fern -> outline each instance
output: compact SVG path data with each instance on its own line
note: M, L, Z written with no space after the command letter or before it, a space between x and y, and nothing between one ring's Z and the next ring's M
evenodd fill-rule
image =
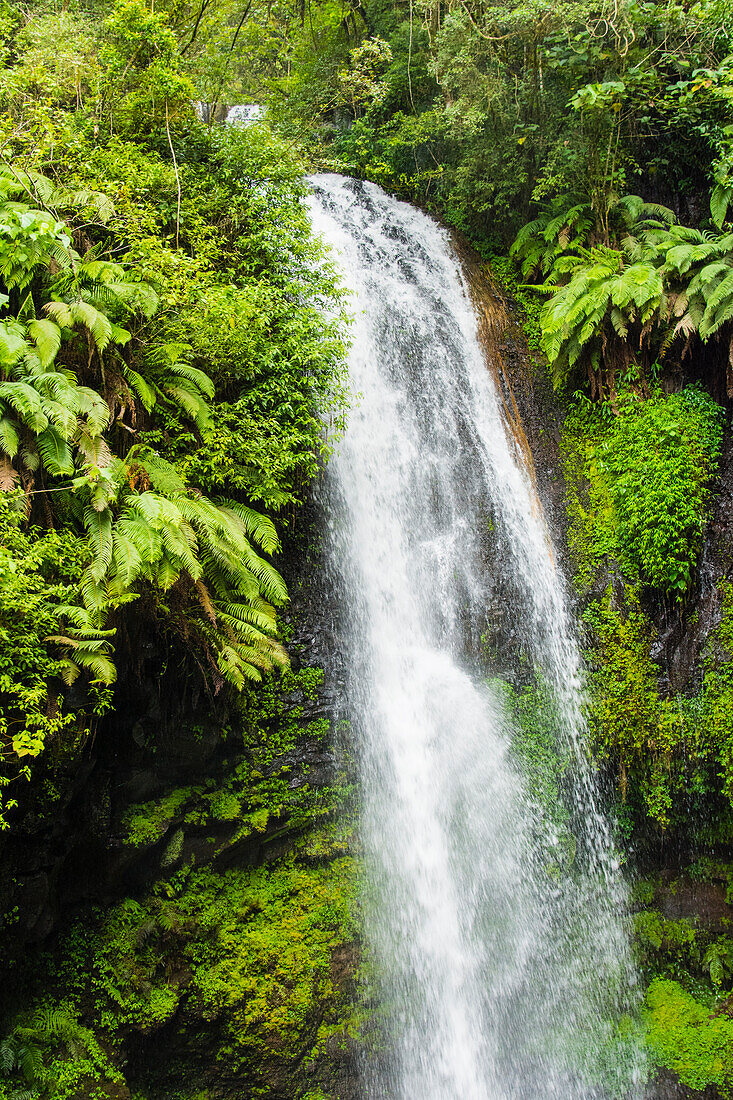
M112 560L113 545L112 534L112 516L109 509L98 510L89 506L84 512L84 524L88 534L88 541L93 554L93 560L91 568L91 574L95 581L101 582L107 572Z
M280 542L274 525L271 519L244 505L230 500L220 502L219 508L224 514L233 516L245 535L253 540L268 554L277 553L280 549Z
M179 342L162 342L147 349L144 361L134 373L133 383L143 396L146 408L151 408L156 400L170 401L190 417L202 432L209 423L209 401L214 395L214 384L205 372L192 366L189 360L191 349L189 345ZM137 386L140 379L147 391Z
M12 459L17 455L20 441L19 437L19 433L12 418L7 415L2 415L0 418L0 447L4 453Z
M79 403L79 413L86 417L88 428L96 435L100 434L107 427L110 417L109 407L102 397L95 391L86 387L77 387L77 399Z
M111 659L104 654L95 651L93 647L79 644L74 650L73 657L67 657L62 675L68 684L73 683L82 670L92 673L92 682L100 683L108 686L115 682L116 676L116 668Z
M208 404L204 399L194 388L179 384L165 383L161 388L163 393L184 411L196 425L200 431L204 431L208 425L210 413Z
M15 381L7 381L0 384L0 400L16 411L25 423L36 433L44 431L48 425L48 419L43 412L40 396L32 386L25 382Z
M184 481L173 466L147 447L137 446L131 449L127 456L128 469L133 470L137 465L147 475L154 488L160 492L169 496L186 493L186 486Z
M138 396L146 411L150 412L153 408L156 402L156 393L154 388L136 371L124 365L123 370L124 378Z
M27 332L34 345L38 361L43 368L49 367L58 353L61 343L61 332L58 326L51 321L46 319L37 320L33 319L27 324Z
M74 472L73 454L70 446L59 432L53 427L49 427L37 437L37 445L44 467L53 476L70 475Z

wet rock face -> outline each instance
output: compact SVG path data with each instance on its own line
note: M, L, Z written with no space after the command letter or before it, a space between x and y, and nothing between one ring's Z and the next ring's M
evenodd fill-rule
M655 902L665 918L670 920L689 919L699 922L703 927L717 934L725 933L733 918L733 907L726 900L726 891L720 883L695 881L686 876L678 877L670 872L665 872L655 896Z
M566 550L565 488L560 448L561 409L540 356L530 351L521 324L519 308L495 281L481 259L459 234L454 232L453 239L479 320L479 334L485 350L487 367L492 373L503 402L504 417L514 437L517 448L532 479L553 536L554 545L564 557Z
M724 435L719 475L714 486L714 499L711 519L705 535L697 596L685 613L668 625L664 615L657 615L660 633L655 649L655 655L665 667L670 688L674 692L688 693L698 690L701 670L700 657L707 640L721 621L721 602L720 581L733 577L733 435L728 427Z
M720 1100L720 1096L715 1088L709 1087L703 1091L695 1090L683 1085L668 1070L662 1070L657 1077L649 1086L645 1094L645 1100Z

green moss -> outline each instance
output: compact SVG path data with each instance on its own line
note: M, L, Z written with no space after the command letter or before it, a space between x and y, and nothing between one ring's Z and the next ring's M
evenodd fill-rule
M717 778L705 726L695 719L693 700L665 696L659 690L659 669L650 656L652 631L647 617L640 607L638 594L631 586L624 589L625 603L619 606L610 584L602 599L592 602L583 616L594 645L588 656L591 688L589 716L595 754L600 761L612 763L617 772L619 799L632 809L634 816L649 819L662 830L689 812L691 799L701 801L716 789Z
M708 641L703 661L703 683L701 695L701 711L711 742L714 746L723 782L723 791L733 806L733 585L726 580L720 586L721 602L721 619L719 625Z
M226 821L236 820L239 816L242 808L240 799L231 791L227 790L214 792L216 793L210 798L210 814L215 820Z
M656 391L645 401L633 390L621 393L618 416L614 416L608 406L598 406L579 395L565 420L563 443L571 525L570 538L577 560L580 583L587 584L593 577L600 560L608 554L617 560L624 574L664 593L681 596L687 592L697 563L710 494L710 481L717 468L722 436L722 409L698 388L690 387L672 395Z
M335 858L348 853L352 847L354 836L354 827L353 822L337 817L324 823L319 827L309 830L295 846L296 851L305 861L312 862Z
M576 583L581 591L587 590L595 579L600 565L616 548L613 507L606 478L602 474L599 461L599 454L608 429L601 410L579 398L569 411L563 423L561 445L566 485L566 501L569 523L568 538L574 561Z
M635 933L641 964L659 975L675 976L686 975L699 970L702 958L699 932L695 923L688 919L671 920L664 917L658 910L651 909L636 914L634 921Z
M660 690L660 669L651 656L652 626L640 603L638 589L625 584L621 601L610 583L603 597L590 603L583 617L593 646L588 653L590 697L589 716L595 756L616 769L619 799L631 822L650 821L661 831L671 828L689 830L691 823L704 821L706 842L729 841L733 827L733 641L733 587L725 581L721 586L721 621L708 640L703 659L702 687L694 696L669 695Z
M287 1068L324 1038L316 1026L309 1039L309 1031L320 1014L321 1026L337 1032L350 1012L331 966L335 949L351 942L356 934L353 911L357 872L353 858L342 856L327 863L307 864L291 858L273 866L218 873L212 869L188 870L141 903L128 899L90 925L78 926L68 937L64 966L76 971L76 994L79 1004L93 1004L92 1027L119 1042L133 1030L145 1034L155 1031L183 1007L187 1018L218 1027L218 1057L230 1073L243 1072L258 1081L280 1063Z
M646 877L632 881L630 892L630 899L633 906L645 907L653 905L654 899L656 892L657 882L654 877Z
M293 700L316 701L323 682L323 670L318 668L305 668L296 672L287 671L278 676L272 676L264 683L244 692L241 701L241 719L244 743L250 756L252 768L264 772L277 758L292 750L303 736L303 704ZM328 719L320 718L307 725L308 736L322 739L329 735Z
M280 1058L294 1057L302 1040L302 1032L316 1003L335 995L330 972L332 950L343 941L349 927L348 900L354 875L354 864L346 857L326 867L306 867L290 861L275 870L264 868L248 874L228 875L224 882L201 881L205 891L215 891L204 908L203 933L187 953L193 965L192 991L205 1018L214 1018L226 1007L228 1040L220 1056L239 1064L266 1054ZM183 912L200 911L200 899L189 891ZM207 944L206 930L215 927L219 947L212 953Z
M491 680L491 687L501 699L509 717L512 734L512 752L527 781L527 789L532 791L537 810L553 824L552 832L558 840L546 854L549 869L554 870L573 861L575 850L575 841L568 827L569 814L562 797L563 783L572 764L567 746L562 748L563 740L559 733L559 718L552 692L542 681L517 688L502 680Z
M733 1085L733 1020L723 1012L719 1012L702 1003L675 981L655 979L647 991L644 1013L647 1029L647 1044L651 1057L658 1066L666 1067L676 1074L685 1086L701 1091L710 1086L718 1088L723 1096L729 1095Z
M187 787L177 789L158 799L132 806L126 813L121 824L125 843L135 847L151 846L163 837L172 821L176 818L181 808L191 796L195 789Z

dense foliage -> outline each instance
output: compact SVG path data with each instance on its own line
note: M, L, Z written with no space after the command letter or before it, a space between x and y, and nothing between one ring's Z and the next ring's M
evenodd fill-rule
M671 617L681 617L696 577L711 484L721 445L721 409L696 387L665 395L656 388L647 399L630 389L620 393L618 417L585 399L578 399L565 419L563 444L570 516L570 542L578 567L576 581L587 602L584 617L589 643L590 722L600 760L614 763L625 829L643 831L650 820L661 830L711 828L709 812L713 806L721 833L728 829L728 733L720 709L727 710L726 666L731 658L725 640L730 607L724 591L720 593L723 617L715 637L709 640L707 663L699 679L682 692L661 683L660 667L650 655L655 631L649 616L650 601L661 598Z
M681 597L688 591L699 557L712 475L716 472L722 436L721 409L705 394L692 386L667 396L657 389L646 399L632 390L626 390L620 398L617 416L603 415L603 411L580 394L565 420L564 449L570 483L568 495L571 517L570 537L577 555L582 577L588 582L604 557L611 554L626 575L671 597Z
M301 166L290 147L264 127L225 135L196 123L191 86L165 12L152 15L135 2L118 5L103 22L40 11L22 23L8 14L5 36L16 60L4 70L0 91L9 108L0 167L0 439L6 573L26 548L34 570L7 587L3 615L10 660L1 701L5 783L22 774L48 741L92 731L85 716L109 707L119 641L134 634L124 624L131 614L180 647L214 693L226 682L235 688L288 660L277 636L275 610L288 596L283 581L267 557L279 549L278 534L268 513L294 504L325 453L323 417L339 418L342 341L335 284L321 263L302 202ZM30 638L18 636L17 605L36 600ZM55 74L41 102L29 94L50 67ZM72 701L67 688L81 674L88 687ZM63 34L69 54L54 52L57 35Z
M0 1094L125 1097L124 1043L140 1044L182 1020L198 1039L223 1029L213 1062L223 1074L245 1066L256 1091L303 1059L297 1036L313 1033L306 1062L332 1041L348 1042L338 1018L334 958L351 936L346 904L355 872L331 815L342 794L290 776L299 735L282 692L313 694L308 672L267 677L288 662L275 614L288 597L276 563L280 532L305 497L343 415L341 294L307 226L302 178L305 163L366 177L424 205L467 234L522 304L529 343L544 354L559 403L571 557L587 648L589 741L597 767L614 783L619 841L630 856L652 865L714 852L719 861L690 868L678 889L709 888L728 906L733 819L733 602L727 565L699 569L726 441L723 405L733 397L733 14L723 0L549 3L545 0L300 0L296 3L223 0L75 0L65 5L0 6L0 588L0 826L22 821L28 791L30 830L64 803L87 746L120 728L122 691L130 692L152 652L182 691L239 700L218 732L227 752L233 728L244 733L244 752L211 778L146 791L115 822L124 859L149 859L158 883L68 934L0 1041ZM659 879L637 912L637 947L648 988L643 1017L652 1064L670 1068L689 1088L731 1090L733 950L726 928L663 915L675 891ZM524 671L504 699L515 730L514 753L558 839L546 858L550 873L572 873L574 850L562 793L568 762L558 755L551 699ZM220 874L189 863L262 859L256 845L286 833L290 849L270 866ZM241 129L218 127L228 103L262 103L267 121ZM158 733L138 737L152 757Z
M207 1097L209 1085L250 1080L257 1096L306 1078L335 1044L345 1044L361 1026L351 995L355 935L353 897L359 877L349 847L351 828L347 806L349 787L340 773L329 786L317 785L306 768L293 769L293 752L305 742L318 747L332 735L327 719L306 720L303 705L317 703L323 675L320 669L302 669L242 693L242 729L229 732L221 774L128 807L118 823L123 858L148 860L156 880L144 896L126 897L110 908L94 907L66 928L54 952L15 978L23 993L23 1006L11 1015L0 1043L0 1098L18 1100L21 1094L77 1100L84 1096L107 1097L158 1094L177 1100ZM175 1022L185 1021L178 1056L189 1061L187 1073L159 1058L159 1048ZM251 865L259 848L274 854L285 835L288 855ZM147 1064L141 1073L140 1050Z

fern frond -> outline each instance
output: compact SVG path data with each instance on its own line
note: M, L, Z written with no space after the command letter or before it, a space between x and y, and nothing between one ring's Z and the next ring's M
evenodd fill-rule
M35 350L42 367L48 368L54 360L59 350L61 342L61 331L58 325L51 319L34 319L27 324L27 333L34 342Z
M186 484L174 467L155 452L146 447L134 447L127 455L127 464L129 468L134 464L141 466L147 474L153 487L159 492L169 496L183 495L186 491Z
M164 591L167 591L179 578L181 570L165 555L156 563L155 580Z
M19 446L19 435L16 426L11 418L7 414L0 417L0 447L4 453L12 459L17 455Z
M36 390L25 382L17 381L5 381L0 384L0 399L6 402L17 412L28 427L37 434L43 431L48 425L48 420L43 412L40 397Z
M86 387L78 387L76 393L79 404L79 413L86 417L88 428L96 434L100 434L108 425L110 417L109 407L102 397L93 389Z
M209 376L203 371L183 361L178 361L170 366L170 373L186 380L193 384L204 396L210 399L214 397L215 391L215 387L213 382Z
M161 529L161 538L167 554L171 560L178 559L181 565L178 570L179 574L184 567L194 581L198 580L202 576L203 567L180 530L166 523Z
M204 431L208 425L210 417L210 409L208 404L194 388L188 388L182 384L172 384L166 381L161 388L165 395L182 409L194 422L200 431Z
M71 304L71 314L75 322L82 325L90 332L99 351L104 351L112 338L112 322L106 314L87 301L76 301Z
M67 658L68 662L80 669L93 672L93 683L101 683L108 686L115 682L117 673L116 668L112 660L103 654L89 649L76 648L73 653L73 658Z
M226 499L216 502L220 511L224 516L233 517L237 525L246 537L253 540L263 551L269 554L278 552L280 548L280 543L275 526L270 518L241 503Z
M156 403L156 395L155 391L141 375L136 371L128 367L123 367L123 376L132 389L137 395L141 401L146 411L150 412Z
M46 303L43 308L60 328L72 329L75 323L70 306L65 302L53 300Z
M135 543L117 523L113 529L113 545L112 568L116 580L125 588L129 588L141 573L143 566L141 555Z
M111 563L113 550L112 527L112 515L108 507L100 512L89 506L84 512L84 525L87 531L89 544L93 554L93 559L91 567L91 575L94 581L100 583L109 569Z
M74 471L73 454L68 443L55 427L49 427L38 436L37 444L44 467L51 476L71 475Z

